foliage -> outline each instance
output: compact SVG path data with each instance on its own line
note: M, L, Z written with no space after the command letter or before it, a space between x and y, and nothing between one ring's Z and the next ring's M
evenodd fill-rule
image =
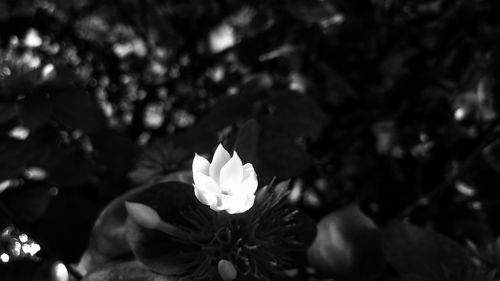
M81 278L82 268L69 266L81 262L89 272L85 280L127 279L132 280L162 280L166 277L133 259L137 254L126 238L130 229L123 201L166 181L193 183L189 171L194 152L210 156L219 142L238 151L244 162L254 163L260 187L290 179L289 204L317 222L318 235L307 253L294 253L295 269L285 271L289 280L316 280L327 277L342 280L412 279L425 280L494 280L498 266L499 202L500 161L498 136L499 84L499 4L492 0L454 1L450 0L402 1L361 0L225 1L165 1L147 0L93 1L0 1L0 231L0 254L8 254L10 262L0 265L0 276L12 276L11 280L54 280L55 260L65 263L73 278ZM42 251L32 255L22 249L21 233L40 244ZM173 204L170 194L164 201Z

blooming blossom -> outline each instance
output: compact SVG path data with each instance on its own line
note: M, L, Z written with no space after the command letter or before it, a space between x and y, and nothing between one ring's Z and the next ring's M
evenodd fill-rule
M242 213L247 211L253 206L255 198L255 194L258 184L257 176L252 165L248 162L244 166L236 151L230 156L229 152L220 144L216 150L211 163L202 156L195 154L192 165L195 195L200 202L208 206L213 210L218 211L225 211L231 214Z

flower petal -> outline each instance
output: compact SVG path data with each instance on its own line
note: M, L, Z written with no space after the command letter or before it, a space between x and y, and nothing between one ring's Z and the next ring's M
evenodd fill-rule
M193 175L196 171L197 172L204 174L208 176L209 174L209 169L210 163L208 160L201 156L195 153L194 159L193 160L192 167Z
M253 164L248 163L243 166L243 180L241 184L240 190L242 194L251 195L253 195L256 191L258 184L257 176L252 165Z
M252 164L248 163L247 163L243 165L243 181L249 176L253 173L255 173L255 171Z
M210 206L211 209L217 211L222 211L227 209L231 207L233 203L234 199L233 197L228 195L222 194L216 194L217 201L216 204Z
M246 200L245 200L244 204L240 210L241 212L245 212L251 208L254 204L255 199L255 195L248 195L250 196L246 196Z
M210 177L206 175L199 172L194 172L193 175L194 185L195 183L196 188L205 190L209 192L217 193L221 193L220 188L216 182Z
M217 199L215 194L204 189L198 188L194 184L194 192L196 197L202 204L210 206L214 205L217 203Z
M243 176L243 165L241 160L235 151L233 156L222 168L220 174L220 186L222 191L229 194L233 194L234 192L238 192L237 187L240 186Z
M240 196L234 197L232 198L231 207L227 208L226 211L230 214L243 213L250 209L253 205L254 204L255 196L254 195L251 195L247 196Z
M219 184L220 172L222 167L229 161L231 157L229 153L224 148L220 143L215 152L211 163L209 169L209 173L210 177L214 179L217 184Z

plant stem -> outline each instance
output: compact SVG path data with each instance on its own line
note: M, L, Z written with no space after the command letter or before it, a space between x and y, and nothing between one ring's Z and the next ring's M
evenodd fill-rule
M230 214L229 214L225 211L219 211L221 212L217 212L217 220L221 227L227 225L230 219Z
M162 221L161 221L156 228L158 230L171 236L182 239L188 237L189 235L188 233L169 223Z

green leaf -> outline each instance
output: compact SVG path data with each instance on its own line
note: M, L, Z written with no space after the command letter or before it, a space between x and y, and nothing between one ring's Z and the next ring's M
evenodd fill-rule
M381 245L380 231L372 220L362 213L357 204L353 204L333 212L321 219L318 225L318 233L315 240L308 251L308 257L311 265L319 271L330 277L343 280L374 280L381 274L385 266Z
M444 280L463 280L463 276L467 274L473 267L471 260L464 248L454 241L440 234L411 225L395 222L388 226L383 233L383 247L386 258L390 264L403 276L412 275L417 275L424 279L437 281Z

